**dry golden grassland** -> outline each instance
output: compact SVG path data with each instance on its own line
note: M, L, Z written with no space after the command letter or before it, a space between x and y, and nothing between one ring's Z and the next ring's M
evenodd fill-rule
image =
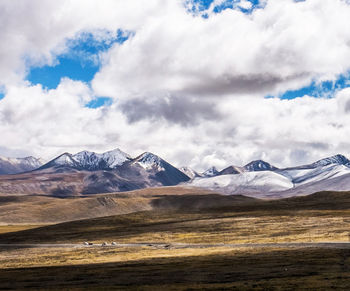
M233 249L211 249L159 250L148 248L137 249L131 248L112 249L101 248L71 249L30 249L14 250L4 255L4 250L0 250L1 258L0 281L0 289L12 290L17 289L44 290L145 290L329 290L350 290L350 250L332 249Z
M140 290L312 290L350 290L350 249L330 248L321 247L315 248L231 248L227 246L202 248L166 248L152 245L144 247L105 247L59 248L0 248L0 289L64 290L102 290L117 289ZM331 193L327 192L304 197L273 201L262 201L241 197L224 197L217 195L155 195L152 199L152 210L120 215L76 221L27 229L14 232L14 226L3 227L0 237L0 244L41 243L81 243L88 241L96 243L115 241L119 243L199 243L203 244L228 243L337 242L349 242L350 222L350 193ZM210 208L202 205L216 206Z
M256 243L307 242L328 242L349 241L350 225L350 210L302 210L304 211L282 212L278 211L274 213L269 211L236 212L192 213L161 211L149 211L117 216L72 222L42 227L19 232L0 235L0 243L81 243L88 240L97 243L105 241L116 241L122 243L147 242L160 243Z
M171 195L178 197L189 195L194 196L212 193L210 191L198 189L194 189L182 187L163 187L161 188L152 188L133 191L128 192L92 195L62 198L49 196L31 195L0 195L0 225L8 224L12 225L19 224L50 224L68 221L123 214L153 209L152 201L159 200L159 197L165 197Z
M25 224L21 225L0 225L0 234L13 232L17 232L19 231L31 229L39 227L43 225L36 225Z
M168 243L269 243L294 242L348 242L350 237L350 193L321 193L305 197L271 201L263 201L242 197L228 198L217 195L202 195L160 196L157 207L153 206L153 210L137 212L128 214L75 221L41 227L20 231L0 234L0 243L81 243L86 240L98 243L105 241L116 241L122 243L147 242ZM225 201L225 208L219 203L217 208L199 208L194 206L206 201L214 199L218 200L223 199L231 199L230 204ZM177 210L167 207L159 207L159 205L168 205L170 200L172 206L176 205ZM9 231L15 226L9 226ZM6 231L3 225L2 232ZM33 228L29 224L28 228Z
M128 262L154 258L167 258L189 256L201 256L215 254L223 254L229 252L232 254L237 253L248 252L246 248L242 248L234 250L228 247L212 248L191 248L177 249L173 248L167 249L163 247L150 246L138 247L101 247L100 245L95 247L69 248L24 248L0 249L0 265L2 269L17 268L40 267L88 264L119 262ZM251 250L250 252L255 252Z

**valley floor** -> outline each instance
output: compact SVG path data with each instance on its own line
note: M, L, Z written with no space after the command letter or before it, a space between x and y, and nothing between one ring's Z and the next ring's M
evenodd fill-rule
M25 289L34 290L109 290L113 289L122 290L275 290L350 290L350 249L299 248L295 249L253 248L244 248L234 249L226 248L192 249L180 250L176 249L124 248L117 249L103 248L82 248L80 249L22 249L9 251L0 249L1 256L0 289L5 290Z
M31 225L17 229L13 226L2 226L0 237L0 290L22 289L43 290L107 290L111 289L132 290L301 290L350 290L350 193L325 192L309 196L273 201L263 201L242 197L224 197L213 194L197 195L157 195L151 202L152 210L119 215L74 221L38 227ZM116 242L117 246L101 247L103 241ZM84 241L95 243L93 246L83 246ZM322 242L334 242L329 245ZM215 205L210 208L205 205Z

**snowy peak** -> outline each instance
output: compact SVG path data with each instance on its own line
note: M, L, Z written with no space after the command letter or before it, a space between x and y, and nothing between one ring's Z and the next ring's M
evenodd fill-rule
M346 165L344 166L350 167L350 160L345 157L344 155L338 154L333 156L319 160L312 164L311 165L315 167L326 166L333 164L342 165Z
M202 173L202 176L208 177L212 177L218 175L219 173L219 172L215 166L214 166L210 168L209 169Z
M191 168L189 167L181 167L180 170L182 172L186 175L192 179L197 178L195 177L200 177L202 176Z
M66 166L77 167L78 165L77 161L73 159L73 156L69 153L64 153L62 154L56 158L50 161L41 168L46 168L56 166Z
M40 159L38 159L32 156L27 156L29 157L19 158L14 158L0 157L0 161L7 162L13 164L25 164L30 166L37 167L41 165L41 163Z
M141 166L145 169L149 169L156 168L159 170L164 170L164 163L165 161L160 158L160 157L149 152L146 152L142 154L135 159L135 162Z
M244 166L244 169L249 172L260 171L272 171L277 170L277 168L266 162L262 160L255 160L257 161L253 161Z
M260 160L251 162L242 168L231 166L223 170L217 175L200 179L195 179L191 181L191 185L222 192L226 194L239 194L266 197L278 197L294 195L295 193L303 195L325 190L338 191L349 190L350 166L350 162L344 155L337 155L323 159L311 164L290 168L279 169L264 161Z
M30 171L34 170L40 167L42 164L41 160L31 156L23 158L14 158L0 157L0 174L15 174L23 172Z
M121 165L127 161L132 159L128 154L122 151L118 148L111 151L108 151L102 154L102 159L106 162L109 167L114 168Z
M219 175L224 175L235 174L239 174L244 172L245 170L244 168L235 166L231 165L233 166L230 166L226 168L219 172Z
M114 150L110 151L100 154L93 152L87 151L83 151L76 154L71 157L78 162L80 167L85 169L92 170L107 169L114 168L121 165L127 161L131 159L129 155L123 152L119 148Z
M37 168L41 166L42 164L42 163L41 159L36 158L32 156L28 156L30 157L21 158L17 159L19 160L23 163L34 168Z
M78 153L73 155L69 153L65 153L45 164L41 169L60 166L70 167L81 170L86 170L90 171L97 170L113 169L123 164L127 161L131 160L130 156L119 149L115 149L101 154L93 152L87 151L82 151Z
M128 162L117 170L119 175L122 177L136 177L137 180L143 179L150 186L162 185L163 186L172 186L181 183L189 181L190 177L169 163L158 156L154 154L149 152L145 152L133 160Z
M246 195L257 194L281 191L287 190L293 187L293 183L286 177L272 171L255 171L251 172L245 172L241 174L224 175L220 175L212 177L194 179L189 185L209 189L215 191L222 192L226 194L237 194Z

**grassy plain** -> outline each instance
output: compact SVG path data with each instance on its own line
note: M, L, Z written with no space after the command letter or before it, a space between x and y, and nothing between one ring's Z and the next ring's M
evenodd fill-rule
M349 241L350 227L350 193L319 193L310 196L271 201L264 201L241 197L236 197L224 206L220 205L215 208L200 208L192 206L188 202L184 203L183 200L193 199L192 205L196 205L197 201L207 201L214 198L221 199L219 195L173 196L166 196L160 197L158 202L153 201L157 206L152 210L114 216L74 221L11 233L0 235L0 243L80 243L84 241L100 242L107 241L116 241L121 243L148 242L167 243L171 242L184 243L237 243L296 242ZM171 209L168 205L169 201L173 199ZM165 201L167 206L160 206Z
M227 246L199 248L165 248L151 245L142 247L132 247L46 248L0 247L0 289L65 290L107 290L111 289L144 290L323 290L331 289L350 290L350 249L317 247L313 248L297 247L291 248L255 247L231 248ZM68 222L0 234L0 243L81 243L87 241L98 243L105 241L123 243L145 242L150 243L259 243L306 242L348 242L350 229L350 192L324 192L308 196L274 201L263 201L240 196L228 197L214 194L188 195L162 194L157 192L149 202L152 209L133 213Z
M25 224L21 225L0 225L0 234L12 232L17 232L19 231L31 229L39 227L43 225L36 225Z
M0 288L9 290L20 289L43 290L192 290L341 290L350 290L350 250L332 249L201 249L174 250L130 249L113 250L106 248L92 248L75 250L43 249L36 254L37 250L22 250L12 262L8 262L0 271Z

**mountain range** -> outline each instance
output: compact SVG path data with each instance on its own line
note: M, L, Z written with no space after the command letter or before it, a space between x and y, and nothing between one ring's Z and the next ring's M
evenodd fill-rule
M42 160L31 156L23 158L14 158L0 157L0 175L9 174L16 174L18 173L30 171L39 168L42 164Z
M64 153L48 162L31 167L27 172L16 174L16 172L10 173L13 175L0 175L0 193L5 194L38 194L43 195L66 196L101 193L119 192L152 187L173 186L190 180L190 177L158 156L149 152L144 153L135 158L131 158L129 155L118 149L115 149L101 154L87 151L83 151L76 154Z
M350 190L350 160L340 154L305 165L285 168L278 168L262 160L253 161L243 166L231 165L221 170L212 167L202 173L197 172L189 167L177 168L153 153L146 152L134 158L119 149L115 149L101 154L88 151L83 151L76 154L64 153L48 162L43 164L41 160L33 157L21 158L0 158L0 193L17 194L35 194L61 196L114 192L119 192L152 187L171 186L180 184L190 187L199 187L230 195L239 194L257 197L285 197L310 194L321 190Z
M264 161L260 160L253 161L243 167L231 166L224 169L214 176L201 178L196 178L191 181L192 186L215 190L227 194L242 194L255 197L287 197L299 195L311 194L318 191L328 190L341 191L350 189L350 160L339 154L334 156L319 160L310 164L299 166L280 169Z

